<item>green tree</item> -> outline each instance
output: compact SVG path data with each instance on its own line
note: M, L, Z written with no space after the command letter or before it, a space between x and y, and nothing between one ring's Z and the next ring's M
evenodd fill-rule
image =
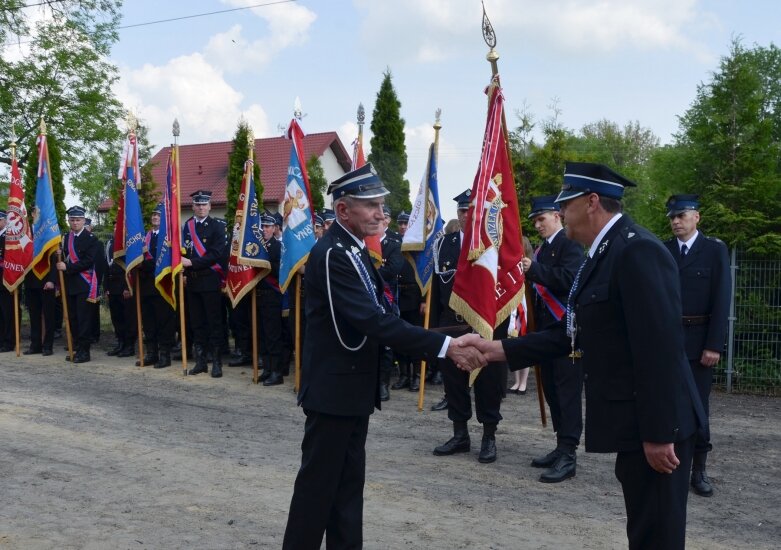
M67 230L65 202L64 204L65 191L61 166L61 153L58 140L51 134L47 134L47 146L49 154L50 172L55 209L61 231ZM28 160L24 172L25 204L31 219L34 211L37 184L38 156L37 136L29 141L30 145L27 156Z
M373 135L371 139L371 152L367 160L372 163L383 183L390 193L385 199L385 203L389 206L394 216L402 210L409 212L411 208L410 196L410 183L403 177L407 170L407 157L404 139L404 129L405 121L400 116L401 105L393 86L390 68L383 73L383 80L377 96L372 118L371 127Z
M320 212L324 207L324 195L328 182L323 170L321 162L317 156L313 155L306 163L307 173L308 174L314 210Z
M246 120L240 118L232 143L232 148L229 158L226 195L227 199L226 223L230 229L234 226L235 214L244 174L244 166L249 157L249 151L248 140L251 130ZM253 173L255 184L255 189L258 200L259 207L263 208L263 187L260 177L261 173L259 163L255 161Z
M675 164L676 171L667 173L657 170L666 187L676 192L691 192L701 195L703 232L717 236L731 245L740 245L753 252L781 252L781 91L781 50L775 46L746 48L738 38L731 43L729 55L722 58L718 68L709 82L700 84L693 104L680 119L680 129L675 142L676 151L668 151L661 160L670 162L670 157L686 160Z
M57 129L64 167L77 188L82 170L95 152L105 148L116 139L118 132L115 121L121 116L121 106L110 88L117 78L116 66L107 61L111 46L117 39L121 0L45 0L43 8L46 17L33 25L26 19L32 10L19 10L23 2L16 0L0 0L0 39L12 43L16 40L29 45L29 53L25 49L20 59L9 56L9 47L0 58L0 152L0 162L10 164L9 146L12 127L18 134L20 143L26 143L38 133L39 119L43 117L50 128ZM20 151L19 165L26 165L30 151Z

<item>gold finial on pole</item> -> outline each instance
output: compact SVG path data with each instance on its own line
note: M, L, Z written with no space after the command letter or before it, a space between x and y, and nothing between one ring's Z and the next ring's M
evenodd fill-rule
M482 4L483 12L482 31L484 40L489 47L489 51L486 58L491 64L492 70L492 74L494 75L498 74L497 62L499 58L499 55L495 48L497 41L495 32L489 19L486 12L484 2Z
M126 122L128 129L128 134L134 134L138 126L138 119L133 113L129 111L126 118Z
M254 150L255 140L254 135L252 130L248 125L247 142L249 154L249 159L254 161Z
M174 140L175 144L178 140L179 135L180 137L180 126L177 118L175 118L173 122L172 129L172 135L174 136Z
M41 115L40 120L40 133L44 135L46 135L47 131L46 123L45 123L43 115Z

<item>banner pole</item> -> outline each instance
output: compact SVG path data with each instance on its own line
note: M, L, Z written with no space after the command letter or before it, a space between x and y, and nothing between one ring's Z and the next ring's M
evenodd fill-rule
M63 319L66 330L66 339L69 353L70 361L73 362L74 356L73 343L69 317L64 276L63 271L58 270L61 296L63 307ZM59 262L62 262L62 250L58 249L57 253Z
M20 347L20 330L19 307L18 292L18 288L15 288L13 293L14 299L14 308L15 330L15 349L17 358L21 356Z
M295 308L294 312L295 318L295 322L294 367L294 389L297 394L300 391L301 379L301 305L302 291L301 293L302 278L300 273L296 273L295 278Z
M144 366L143 329L142 324L140 294L140 267L135 274L135 284L136 304L137 324L139 351L139 365L142 369Z
M252 350L253 358L252 356L253 372L253 383L258 385L259 379L258 355L259 351L258 347L257 328L257 295L256 288L251 289L251 329L252 333L251 336Z

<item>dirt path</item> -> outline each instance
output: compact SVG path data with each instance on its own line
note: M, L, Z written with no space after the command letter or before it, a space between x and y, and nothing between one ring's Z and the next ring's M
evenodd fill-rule
M279 548L298 464L304 415L296 405L290 385L265 388L251 385L249 369L227 368L223 380L202 376L182 378L180 369L136 369L130 360L113 360L96 351L94 362L77 366L40 356L18 359L8 353L0 355L0 548L119 548ZM624 509L620 488L613 475L613 456L578 454L578 477L553 487L536 481L539 471L527 466L531 457L548 451L553 441L550 429L541 429L532 384L527 396L509 396L504 402L498 436L499 461L485 466L475 461L480 434L477 422L471 423L474 450L470 455L436 458L430 450L449 437L451 428L445 413L415 413L415 394L396 390L382 412L372 416L367 447L367 484L365 494L364 532L365 548L417 549L622 548L626 546ZM777 548L781 539L781 399L716 395L712 404L714 452L709 467L717 494L711 500L693 496L689 500L688 548ZM441 386L427 394L427 406L441 398Z

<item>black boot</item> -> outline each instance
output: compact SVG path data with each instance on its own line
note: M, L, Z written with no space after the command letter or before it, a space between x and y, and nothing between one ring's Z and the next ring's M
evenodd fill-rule
M696 495L707 497L711 497L713 494L713 489L706 471L706 466L707 452L700 453L696 453L693 460L693 465L691 477L691 485Z
M470 439L466 422L453 422L453 428L454 436L445 443L435 448L433 454L437 456L445 456L457 453L470 451Z
M196 361L196 363L194 367L188 371L188 375L195 375L208 372L208 367L203 348L197 344L193 346L193 350Z
M123 340L121 350L118 352L117 357L123 358L127 357L131 357L135 355L135 341Z
M144 355L143 362L145 366L153 365L157 363L159 359L159 354L157 345L149 345ZM141 361L136 361L136 366L141 366Z
M481 463L491 463L496 461L497 455L495 440L495 435L497 424L493 423L483 423L483 434L481 444L481 450L479 454L478 461Z
M235 356L228 362L228 366L231 367L245 366L252 365L252 358L250 354L242 352L239 352L239 354Z
M415 392L419 391L420 385L420 366L412 364L411 369L411 373L409 387L409 392Z
M276 357L268 357L268 361L264 374L268 371L269 375L263 382L263 386L269 386L280 385L284 383L283 377L280 371L279 359Z
M406 364L399 364L399 377L397 381L391 386L391 389L396 390L405 388L409 387L410 383L409 373L410 369L410 365Z
M447 410L448 406L448 399L446 394L445 396L443 396L442 400L437 403L431 407L432 412L433 411L438 411Z
M259 368L262 368L262 372L259 376L259 382L264 382L270 378L272 374L271 365L271 359L267 356L263 356L259 362Z
M559 456L560 452L558 448L557 448L543 456L537 457L531 460L531 467L542 468L550 468L555 463Z
M106 353L109 356L117 356L120 352L123 349L124 345L123 341L121 339L117 338L115 345L111 350Z
M554 463L540 475L539 481L546 483L559 483L576 475L576 454L574 449L570 450L559 449L558 457Z
M222 368L221 353L217 352L218 353L214 353L212 364L211 377L214 378L222 378Z
M166 349L160 349L158 362L154 364L154 368L157 369L168 367L171 365L171 355L170 350Z

